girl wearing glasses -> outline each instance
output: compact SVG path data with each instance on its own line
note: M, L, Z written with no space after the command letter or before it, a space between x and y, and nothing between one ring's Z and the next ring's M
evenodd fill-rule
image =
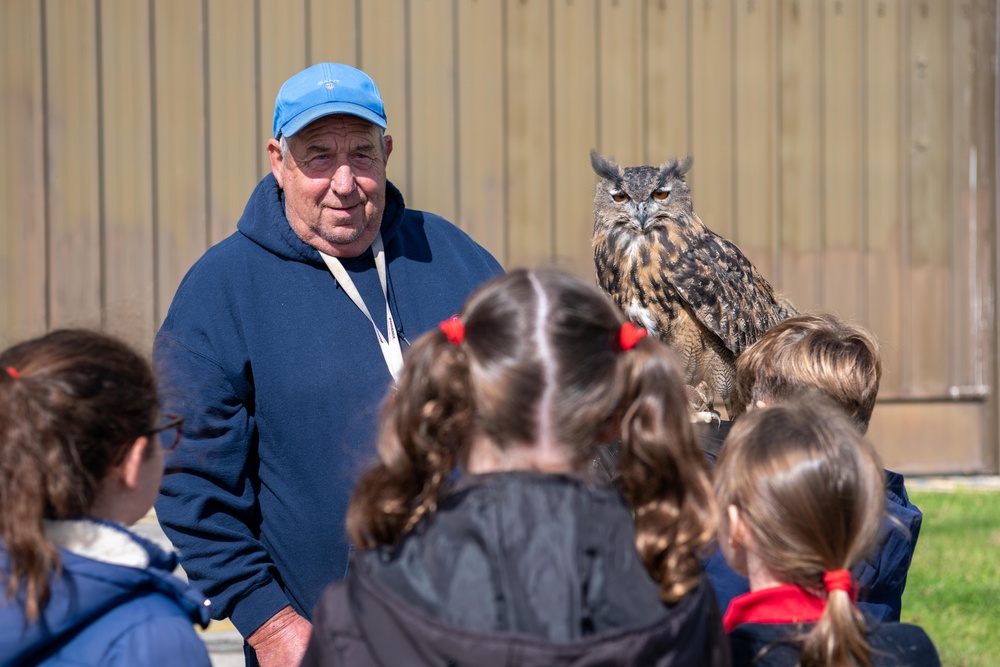
M207 599L172 574L177 558L125 528L144 516L155 500L163 473L163 450L177 444L181 419L158 416L158 398L150 365L122 342L103 334L85 330L60 330L16 345L0 353L0 605L0 665L210 665L207 651L191 625L208 623Z

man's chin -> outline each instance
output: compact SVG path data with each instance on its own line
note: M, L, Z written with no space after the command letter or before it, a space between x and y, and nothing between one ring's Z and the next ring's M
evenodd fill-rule
M360 256L369 248L377 232L377 228L372 232L367 228L350 230L339 228L336 233L323 237L329 246L327 254L340 258L350 258Z

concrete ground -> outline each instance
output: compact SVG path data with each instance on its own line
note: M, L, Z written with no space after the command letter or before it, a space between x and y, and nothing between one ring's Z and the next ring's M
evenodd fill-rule
M224 621L213 621L207 629L198 631L209 651L213 667L244 667L243 649L243 639L229 621ZM991 476L980 475L974 476L907 477L906 485L909 490L920 490L948 492L958 490L1000 491L1000 476ZM149 514L133 527L135 531L161 545L170 549L170 544L160 527L152 509ZM183 571L178 567L178 576L184 577Z

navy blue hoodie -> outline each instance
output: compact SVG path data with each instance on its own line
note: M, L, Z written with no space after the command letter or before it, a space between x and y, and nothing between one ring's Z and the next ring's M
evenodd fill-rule
M245 637L288 603L308 619L324 586L346 574L349 546L343 523L355 477L373 460L378 413L391 379L370 322L341 289L314 248L303 242L288 225L278 184L270 174L257 185L234 234L208 250L183 279L154 344L154 358L168 410L187 419L181 446L169 456L157 512L162 527L182 555L182 565L192 580L212 598L215 617L229 617ZM503 272L494 258L462 231L439 216L406 209L400 192L389 182L381 230L387 259L389 303L404 345L459 310L470 291ZM370 249L359 258L342 260L384 335L385 305Z
M102 549L122 561L137 560L135 566L102 561L60 548L61 574L52 580L49 600L38 620L26 624L23 603L0 595L0 664L6 667L43 665L47 666L72 665L137 667L148 666L209 667L209 656L204 644L191 627L193 623L208 626L208 603L202 595L171 574L177 563L175 556L119 526L96 522L91 525L98 540L80 541L93 551ZM9 554L0 546L0 564L5 588L10 569Z

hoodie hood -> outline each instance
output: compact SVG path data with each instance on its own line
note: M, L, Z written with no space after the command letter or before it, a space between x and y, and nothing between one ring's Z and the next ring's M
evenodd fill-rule
M322 265L323 261L318 251L303 241L290 226L285 215L283 193L272 173L268 174L258 184L251 195L237 226L238 231L273 254L286 259L313 264ZM386 246L397 233L405 211L405 204L402 194L391 182L387 181L385 203L380 231Z
M899 621L903 594L909 569L922 523L922 512L910 502L905 486L904 475L886 470L886 500L885 505L887 518L884 522L878 538L879 548L854 569L855 578L866 593L859 606L866 612L883 621Z
M106 614L128 602L154 594L159 594L174 603L191 622L206 627L209 621L209 600L170 573L177 565L177 557L117 524L85 521L46 522L46 533L88 553L91 557L76 553L58 544L62 575L52 581L49 600L38 619L31 623L26 620L23 603L5 598L0 603L0 627L6 628L0 635L0 665L36 664L37 658L68 642ZM0 566L5 574L11 573L7 551L0 548ZM124 562L147 563L142 567L120 564ZM108 560L96 560L100 553Z
M360 636L373 664L540 665L728 665L728 653L717 606L704 580L675 606L661 603L658 586L649 578L636 553L630 512L616 490L578 478L540 473L517 472L465 477L441 505L393 550L378 549L355 555L350 577L324 597L318 610L319 637L339 634L330 628L349 619L358 632L344 631L342 637ZM336 597L345 591L348 605Z

